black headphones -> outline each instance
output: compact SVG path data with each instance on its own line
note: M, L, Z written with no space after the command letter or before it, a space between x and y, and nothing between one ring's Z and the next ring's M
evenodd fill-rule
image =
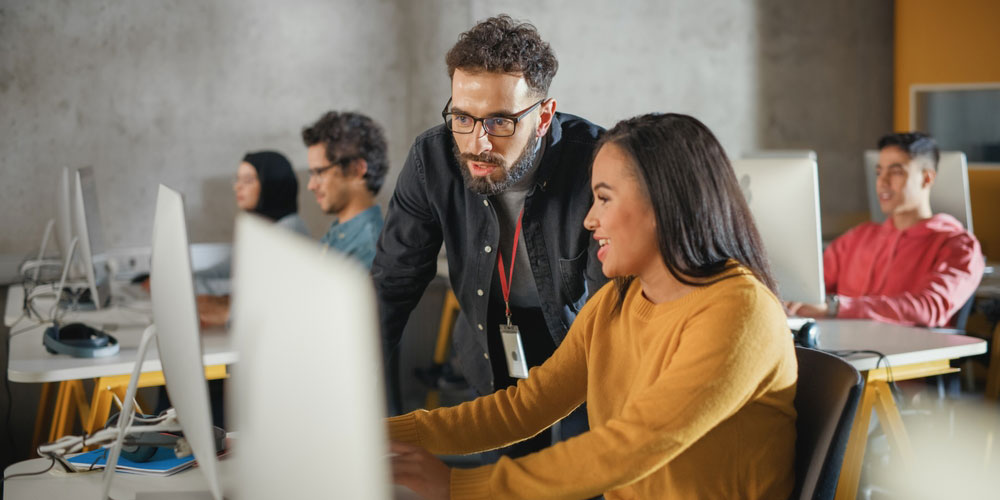
M168 448L173 454L178 440L184 436L182 432L142 432L135 434L125 435L120 456L133 462L148 462L160 448ZM213 427L213 431L216 453L224 451L226 432L218 427ZM119 413L115 413L109 417L105 427L117 426ZM141 426L146 424L133 418L132 426ZM154 418L147 415L139 415L144 418Z
M814 319L807 319L798 330L792 330L795 344L804 347L816 349L818 345L818 339L820 330Z
M119 353L119 343L114 337L102 331L81 323L72 323L61 327L57 323L47 328L43 336L43 344L48 352L55 354L66 354L74 357L85 358L91 358L111 356Z

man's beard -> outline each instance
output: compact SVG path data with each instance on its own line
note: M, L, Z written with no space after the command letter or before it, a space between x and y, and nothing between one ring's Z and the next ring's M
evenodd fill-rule
M478 194L489 196L503 192L523 179L533 168L537 155L537 143L539 139L537 135L532 134L521 153L509 169L501 156L489 151L477 155L469 153L461 153L453 141L453 152L459 164L464 182L468 189ZM496 181L489 176L477 177L472 175L468 164L469 162L486 163L498 166L493 172L499 171L503 174Z

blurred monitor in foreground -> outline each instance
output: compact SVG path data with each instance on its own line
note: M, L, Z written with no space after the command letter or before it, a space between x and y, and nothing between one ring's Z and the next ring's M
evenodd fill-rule
M236 496L244 499L311 498L330 497L380 499L389 498L392 491L384 417L385 409L379 336L373 287L367 271L353 259L331 252L325 254L314 242L248 214L240 214L237 221L234 247L232 329L240 360L233 370L227 412L240 436L234 451Z

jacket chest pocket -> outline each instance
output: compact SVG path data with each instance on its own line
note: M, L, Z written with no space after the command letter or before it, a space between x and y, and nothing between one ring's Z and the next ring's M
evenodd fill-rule
M587 262L587 250L586 248L578 255L569 259L559 259L559 269L563 290L567 295L570 300L569 302L579 309L578 305L582 306L585 290L585 278L584 274Z

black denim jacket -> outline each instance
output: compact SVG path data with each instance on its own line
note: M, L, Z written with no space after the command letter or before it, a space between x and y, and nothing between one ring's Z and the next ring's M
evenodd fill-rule
M443 124L420 135L410 149L389 205L372 270L380 311L384 349L387 357L396 348L407 320L436 271L436 260L442 241L446 248L450 281L464 315L474 331L484 332L491 288L497 261L496 253L487 251L498 247L499 223L493 204L489 197L469 191L464 184L458 163L453 153L453 137ZM606 281L596 258L597 243L583 227L583 220L591 205L590 170L596 139L603 129L579 117L557 112L546 138L546 146L532 186L525 199L522 231L546 324L556 346L561 342L586 299Z

